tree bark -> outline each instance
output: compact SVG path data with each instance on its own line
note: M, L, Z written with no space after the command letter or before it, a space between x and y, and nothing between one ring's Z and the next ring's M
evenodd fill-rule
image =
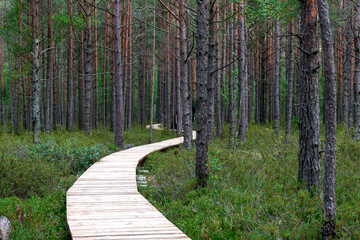
M275 131L277 135L279 131L280 119L280 73L281 69L280 46L280 24L278 19L276 19L275 24L275 80L274 85L275 83L274 90L275 88L274 97L274 111Z
M67 130L71 133L73 132L74 118L74 100L73 85L75 80L73 75L74 71L73 66L74 68L74 50L73 29L73 10L72 6L73 2L72 0L69 0L68 9L70 18L69 35L69 40L68 61L68 72L67 77L68 75L67 88Z
M197 0L197 31L196 40L197 46L196 50L197 54L196 75L196 89L197 113L196 118L197 124L196 131L197 135L196 146L196 165L197 187L199 188L206 187L209 175L207 167L208 155L208 143L207 139L208 135L207 126L207 79L206 75L207 71L207 48L206 44L207 40L206 34L207 4L207 0Z
M181 80L181 89L183 112L184 139L184 148L188 150L192 149L192 131L193 125L192 127L191 97L191 93L189 87L189 80L188 76L189 76L188 68L187 63L188 65L187 52L187 41L186 26L185 19L186 21L185 10L185 6L184 8L185 1L181 0L179 8L180 32L180 58Z
M240 3L240 13L241 13L239 21L239 38L240 42L239 61L240 59L239 66L239 93L241 90L240 101L240 116L239 123L238 136L241 142L245 142L248 128L248 109L249 105L248 100L248 84L247 51L246 33L245 26L245 6L246 2L242 2L244 3Z
M122 148L123 146L123 139L124 117L124 113L123 90L123 84L121 76L122 72L121 55L121 45L120 32L121 28L120 17L120 0L115 0L114 3L114 47L115 53L114 51L115 72L114 76L115 80L115 89L116 94L115 101L116 108L115 115L115 138L114 142L115 146Z
M234 25L232 21L230 21L229 28L229 69L228 78L229 84L228 82L229 100L229 107L228 111L229 117L229 140L230 146L234 146L234 134L235 130L234 115L235 106L234 105L234 80L233 73L234 65L233 63L235 58L234 53ZM230 15L232 15L234 11L233 10L233 3L230 3L229 7Z
M53 99L54 71L53 66L54 68L54 44L52 30L52 0L48 0L49 10L49 14L48 31L49 43L48 47L49 49L47 53L48 54L47 67L47 71L46 92L46 98L45 119L45 131L47 132L51 132L52 130L52 121Z
M2 90L1 88L2 93L1 106L1 122L3 126L3 130L5 134L6 131L6 127L5 110L5 90L4 71L4 38L1 38L1 82ZM3 29L4 25L4 4L2 4L1 7L1 15L2 19L1 20L1 25Z
M323 54L323 74L325 85L324 83L325 125L325 153L324 168L325 172L324 177L324 215L323 230L322 234L324 239L331 239L336 237L336 225L335 221L336 215L336 196L335 192L336 186L335 187L336 177L336 118L336 84L335 65L334 52L333 39L330 22L328 2L327 0L318 0L318 6L321 30L321 34ZM360 4L360 0L356 1Z
M39 0L32 0L32 32L33 30L32 37L32 65L33 63L32 70L32 121L34 137L33 138L34 144L37 144L39 141L40 121L40 108L41 88L39 72L40 68L40 40L38 39L39 19L39 8L38 6Z
M299 164L299 179L304 180L308 191L312 192L314 187L315 192L319 188L320 180L320 149L321 145L320 138L320 120L319 97L319 87L318 70L319 66L318 57L317 22L317 1L309 0L300 0L301 12L301 19L300 34L302 34L301 44L300 69L302 69L300 77L299 90L300 88L299 95L300 113L299 120L299 146L300 150L298 158Z
M208 67L207 90L207 125L209 135L208 136L208 140L213 140L214 136L214 108L215 102L214 104L215 98L215 80L216 74L215 70L216 50L216 19L217 5L216 0L210 0L209 17L209 36L208 59Z
M288 35L287 52L287 56L286 58L287 60L286 77L288 81L287 88L286 109L285 117L286 117L285 141L288 141L291 134L292 111L293 105L293 97L294 67L294 38L293 34L294 32L294 28L293 23L289 23L288 26Z
M354 84L354 124L355 132L354 139L358 141L360 141L360 0L357 0L355 7L354 31L355 36L354 40L355 50L355 63Z
M153 3L154 8L153 17L153 35L152 58L152 69L151 88L151 95L150 114L150 119L149 138L149 142L152 143L152 133L153 115L154 96L154 92L155 74L155 57L156 37L155 25L156 23L156 0L154 0Z

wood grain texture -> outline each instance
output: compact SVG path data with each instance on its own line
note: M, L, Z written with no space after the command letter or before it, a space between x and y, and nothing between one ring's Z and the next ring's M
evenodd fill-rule
M168 220L138 192L136 180L136 169L139 163L145 159L150 153L178 145L183 142L183 138L181 137L165 141L136 147L109 155L89 168L74 184L67 192L67 220L71 235L73 239L144 239L148 240L153 239L191 239ZM159 125L154 125L154 129L161 129ZM195 140L196 133L194 131L193 135Z

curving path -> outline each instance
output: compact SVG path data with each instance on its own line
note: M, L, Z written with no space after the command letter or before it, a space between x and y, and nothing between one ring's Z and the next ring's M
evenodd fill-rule
M137 191L136 174L136 168L141 161L152 152L179 145L183 142L183 137L173 139L151 144L139 146L112 154L102 159L87 170L74 184L67 192L67 222L73 239L144 239L148 240L157 239L190 239L167 219ZM155 124L154 128L160 127Z

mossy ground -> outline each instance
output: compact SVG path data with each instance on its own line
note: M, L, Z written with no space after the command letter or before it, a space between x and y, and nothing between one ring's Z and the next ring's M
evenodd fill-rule
M149 170L149 187L140 189L143 195L148 199L169 219L188 235L192 239L320 239L322 222L322 195L321 191L313 197L305 190L303 185L298 182L297 175L298 131L293 131L290 143L285 144L282 131L278 138L271 127L262 127L251 124L246 142L233 148L229 148L227 135L222 140L216 139L209 145L209 160L208 165L210 174L208 187L200 190L195 190L196 181L195 174L195 149L189 152L181 148L171 149L164 153L155 153L149 156L143 168ZM340 126L338 131L337 152L337 229L338 237L342 239L359 239L360 229L360 143L353 141L350 134Z
M113 145L114 137L113 133L103 130L93 131L89 136L85 136L82 131L75 131L72 135L62 128L50 134L42 134L40 143L34 147L32 143L32 137L25 132L18 136L13 136L9 134L3 134L0 128L0 216L6 216L11 221L12 227L11 239L42 239L46 240L53 239L70 239L66 221L66 191L89 166L103 157L113 152L120 150ZM125 145L140 145L148 143L149 130L134 126L132 130L124 132ZM153 131L153 142L176 137L173 133L162 131Z

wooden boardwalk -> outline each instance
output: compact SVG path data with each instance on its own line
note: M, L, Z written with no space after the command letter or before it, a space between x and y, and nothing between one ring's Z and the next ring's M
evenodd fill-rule
M182 137L156 143L139 146L112 154L102 159L87 170L75 183L67 192L67 220L71 235L73 239L144 239L148 240L159 239L190 239L168 220L138 192L136 178L136 168L143 159L152 152L168 148L172 146L176 146L183 142Z

